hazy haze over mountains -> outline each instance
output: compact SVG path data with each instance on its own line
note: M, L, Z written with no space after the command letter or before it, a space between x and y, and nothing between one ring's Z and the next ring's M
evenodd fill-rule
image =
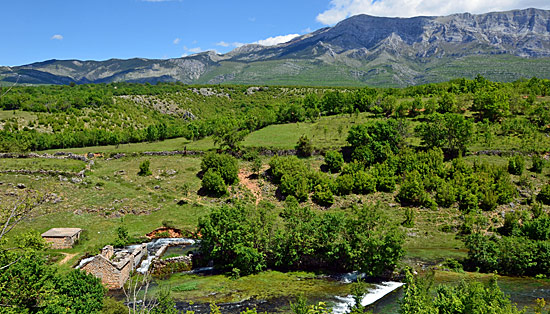
M550 77L550 11L534 9L520 10L473 15L468 13L437 17L392 18L358 15L344 20L332 27L323 28L275 46L245 45L223 55L212 52L206 52L183 58L162 60L142 59L95 61L53 60L16 67L0 67L0 79L6 82L15 82L19 76L19 83L46 84L91 83L104 83L117 81L140 82L179 81L186 83L210 83L337 85L369 84L378 85L402 85L441 81L456 77L471 77L479 73L495 80L510 80L529 76Z

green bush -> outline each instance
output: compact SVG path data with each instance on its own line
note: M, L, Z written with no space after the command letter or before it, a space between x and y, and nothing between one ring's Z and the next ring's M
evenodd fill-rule
M332 192L329 186L325 185L320 185L320 184L315 186L313 195L312 196L312 200L316 203L322 206L329 207L333 205L334 203L334 197Z
M307 200L309 192L309 187L308 182L306 177L302 176L289 174L284 174L281 180L280 189L282 194L286 196L291 195L295 197L298 201L302 202Z
M504 204L512 202L514 198L517 194L517 189L512 183L510 178L507 174L506 176L502 176L497 179L495 191L497 195L499 204Z
M227 187L221 175L216 171L212 169L208 169L204 175L202 179L202 188L208 193L217 196L222 196L227 194Z
M516 155L508 160L508 172L511 174L517 175L521 175L523 172L525 166L525 162L523 156L521 155Z
M301 135L295 147L298 156L303 157L307 157L311 156L314 150L314 148L311 141L307 136L303 135Z
M541 202L546 205L550 205L550 184L547 184L543 186L541 190L537 196L537 199L540 203Z
M201 165L201 171L206 172L211 169L219 174L222 178L226 185L230 185L236 183L238 180L238 174L239 170L238 166L238 162L236 158L232 156L225 154L218 154L213 152L205 155L202 160Z
M498 196L495 194L493 190L489 189L487 189L483 194L480 199L480 205L479 203L480 208L486 211L492 211L496 209L498 205Z
M418 172L414 171L408 175L401 185L398 193L396 197L397 199L402 205L415 206L425 205L429 203L428 196L424 188L422 181L420 180Z
M446 182L442 182L436 189L435 200L437 204L443 207L451 207L456 201L456 190L454 187L452 182L448 183Z
M150 162L149 160L145 160L140 164L139 169L138 175L141 176L147 176L152 175L152 173L149 168L150 168Z
M536 155L532 157L532 166L531 171L532 171L536 173L542 173L542 172L544 168L545 160L541 157L537 155Z
M351 194L354 189L355 184L355 180L353 175L349 174L342 174L336 178L335 185L339 195L347 195Z
M361 194L365 195L367 194L376 192L376 188L377 182L376 178L371 175L371 174L364 171L359 171L355 174L354 179L354 186L353 191L357 194Z
M308 166L301 160L295 156L288 156L282 157L276 156L271 159L269 165L270 166L269 171L270 174L274 183L280 183L282 178L285 174L297 176L306 176L310 171Z
M341 153L337 151L331 150L332 151L328 151L325 155L325 164L327 168L328 171L332 173L338 173L341 169L344 163L344 161L343 157Z

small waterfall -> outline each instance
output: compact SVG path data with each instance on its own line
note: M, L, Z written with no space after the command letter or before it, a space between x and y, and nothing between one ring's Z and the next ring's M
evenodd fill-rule
M361 302L361 306L366 306L374 304L376 302L395 290L403 286L405 284L398 282L383 282L383 283L376 285L376 287L368 292L363 298ZM354 301L353 296L349 295L345 297L336 297L338 301L334 306L332 313L335 314L343 314L348 312L349 308L354 305Z
M79 265L75 267L75 269L79 269L89 262L93 260L95 257L96 256L91 256L93 257L90 257L83 259L79 262Z

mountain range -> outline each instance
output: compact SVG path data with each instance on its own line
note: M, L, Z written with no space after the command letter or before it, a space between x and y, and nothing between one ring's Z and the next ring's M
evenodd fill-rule
M258 84L299 85L354 85L401 86L443 81L458 77L473 77L480 74L492 80L507 81L534 76L550 79L550 10L526 9L475 15L467 13L436 17L393 18L357 15L344 20L332 27L323 28L276 46L245 45L223 55L211 51L180 58L159 60L138 58L125 60L113 59L102 61L52 60L14 67L0 67L0 82L15 82L33 84L105 83L122 81L131 82L170 82L179 81L190 84Z

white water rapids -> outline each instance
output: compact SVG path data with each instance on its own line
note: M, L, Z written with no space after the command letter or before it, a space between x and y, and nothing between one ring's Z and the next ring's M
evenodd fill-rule
M403 283L397 282L382 282L381 284L377 284L374 289L370 290L363 298L361 302L361 306L366 306L371 305L383 298L390 293L404 285ZM349 311L349 308L354 305L354 301L353 296L349 295L345 297L336 297L338 301L334 306L332 312L334 314L343 314Z

